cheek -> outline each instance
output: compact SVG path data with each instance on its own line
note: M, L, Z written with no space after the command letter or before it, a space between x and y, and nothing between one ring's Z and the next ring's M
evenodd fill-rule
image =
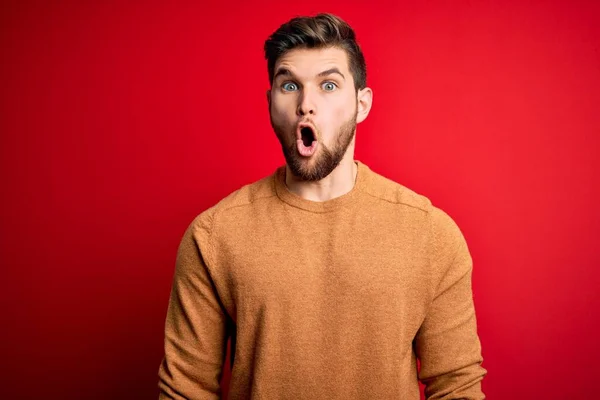
M295 110L293 109L292 105L288 99L283 99L273 98L271 105L271 109L270 111L273 119L280 122L285 121L290 119L290 115L294 116L293 115Z
M350 102L347 98L343 100L345 101L340 101L336 106L333 111L332 116L334 120L333 123L337 128L347 122L346 121L352 117L355 109L355 105L351 100Z
M344 106L337 109L336 117L336 121L339 126L341 124L346 120L348 112L348 107L346 106Z
M326 125L323 128L323 134L326 140L331 140L338 135L340 128L344 125L353 117L356 106L353 99L344 98L344 99L334 103L330 101L329 105Z

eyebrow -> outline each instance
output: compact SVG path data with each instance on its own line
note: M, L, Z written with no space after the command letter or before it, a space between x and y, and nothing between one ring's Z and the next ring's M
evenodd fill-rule
M339 74L345 82L345 77L342 73L337 67L333 67L333 68L328 69L317 74L318 77L322 77L327 76L333 74ZM275 74L273 78L273 82L274 81L280 76L293 76L293 74L289 69L285 68L280 68Z

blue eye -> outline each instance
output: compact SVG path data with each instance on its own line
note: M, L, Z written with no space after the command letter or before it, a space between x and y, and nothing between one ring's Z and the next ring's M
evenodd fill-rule
M282 85L282 88L286 91L293 91L297 90L297 86L295 83L291 82L287 82Z
M336 89L337 87L337 85L333 82L325 82L322 86L322 88L326 91L332 91Z

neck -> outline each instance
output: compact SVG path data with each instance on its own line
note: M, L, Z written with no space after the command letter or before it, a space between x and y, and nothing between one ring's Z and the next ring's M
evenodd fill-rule
M357 166L353 158L353 152L348 151L338 166L326 177L320 181L310 182L300 180L291 173L290 169L286 165L286 185L291 192L307 200L319 202L330 200L343 195L349 192L353 189L355 183L357 172Z

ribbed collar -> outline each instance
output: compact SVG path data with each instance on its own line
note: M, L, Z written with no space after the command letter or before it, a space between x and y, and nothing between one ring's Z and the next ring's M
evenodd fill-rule
M368 183L368 179L371 173L370 168L358 160L354 160L357 165L357 174L354 187L348 193L333 199L321 202L313 201L305 199L290 191L285 183L286 169L285 165L278 168L274 175L275 189L278 197L284 202L294 207L308 211L318 213L323 213L351 207L356 201L357 197L366 187Z

